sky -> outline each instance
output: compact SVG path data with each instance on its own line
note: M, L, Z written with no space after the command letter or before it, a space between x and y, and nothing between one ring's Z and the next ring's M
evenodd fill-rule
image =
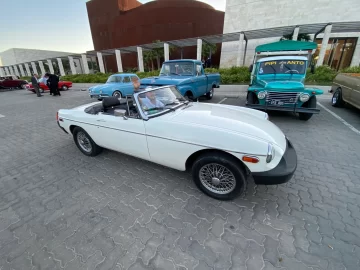
M11 48L17 48L38 49L79 53L85 52L93 49L93 44L87 15L86 4L87 0L1 0L0 35L0 52L4 51ZM226 0L198 0L212 5L216 9L225 11ZM139 0L140 2L145 3L153 0Z

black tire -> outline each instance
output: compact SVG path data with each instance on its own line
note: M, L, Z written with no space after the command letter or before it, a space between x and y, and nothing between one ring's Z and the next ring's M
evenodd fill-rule
M333 95L331 102L332 102L332 106L335 107L342 107L344 103L342 97L342 92L341 88L337 88Z
M189 92L186 92L184 97L188 100L191 101L195 100L194 99L192 92L188 91Z
M122 95L120 91L117 90L113 92L112 96L116 97L121 99L122 97Z
M207 100L211 100L213 98L214 92L214 87L211 87L213 88L209 91L211 92L206 93L206 98Z
M44 89L40 87L39 89L41 93L44 93Z
M63 85L61 89L63 91L67 91L69 88L65 85Z
M102 101L103 99L102 98L98 98L98 101Z
M206 194L211 197L220 200L230 200L236 197L245 191L247 186L247 180L245 171L236 159L229 156L225 154L218 153L207 153L199 157L194 163L192 167L192 171L193 179L198 188ZM219 180L217 175L208 175L208 180L212 176L212 181L207 181L203 177L203 182L200 178L200 174L205 171L206 173L205 166L212 166L216 165L225 168L231 173L234 181L234 185L229 191L215 192L210 189L215 188L221 184L221 179ZM207 187L204 183L208 183ZM220 181L217 183L213 181Z
M257 97L255 93L251 92L248 92L247 95L247 104L258 104L259 102Z
M316 97L317 96L312 96L308 101L303 104L303 107L310 108L316 108L316 102L317 104ZM314 115L311 113L299 113L299 119L303 121L307 121Z
M25 86L26 84L25 83L21 83L19 86L19 89L25 89L26 87Z
M102 149L101 147L96 144L85 130L79 127L75 127L75 128L73 131L73 136L75 143L79 149L84 155L89 156L96 156L101 153ZM84 144L80 143L81 137L83 137L83 139L88 146L89 146L89 150L87 152L85 149Z

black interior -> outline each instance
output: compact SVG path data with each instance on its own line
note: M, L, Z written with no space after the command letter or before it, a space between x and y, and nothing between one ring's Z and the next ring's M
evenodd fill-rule
M126 115L128 116L132 115L137 112L136 108L133 103L133 100L129 98L125 99L120 99L120 100L116 97L106 97L108 98L104 98L101 104L97 104L89 107L85 110L86 113L93 114L95 115L101 112L102 113L112 115L114 114L115 109L119 109L126 110Z

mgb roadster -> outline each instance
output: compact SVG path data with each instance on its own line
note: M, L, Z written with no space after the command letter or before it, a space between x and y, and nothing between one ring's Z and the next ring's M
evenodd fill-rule
M72 135L76 145L82 153L88 156L97 156L103 148L116 151L182 171L191 171L195 184L207 195L220 200L227 200L232 199L245 191L247 184L248 176L251 174L256 184L269 185L285 183L291 179L297 167L297 156L294 147L279 128L269 120L267 113L248 108L218 104L191 102L181 95L175 86L164 86L150 89L119 99L115 97L104 98L103 102L96 102L71 109L60 109L57 113L57 122L60 128L67 133Z

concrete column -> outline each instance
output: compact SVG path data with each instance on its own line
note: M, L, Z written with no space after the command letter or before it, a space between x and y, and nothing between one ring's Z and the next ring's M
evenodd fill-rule
M15 75L14 71L12 66L9 66L10 73L11 75Z
M298 36L299 32L299 27L296 27L294 30L292 38L292 40L297 41Z
M201 39L197 39L197 60L201 61L202 59L201 60L202 56L202 41Z
M138 67L140 72L144 72L144 68L143 55L142 47L137 47L138 61Z
M317 61L316 66L320 66L323 65L325 55L328 43L331 33L332 25L327 25L325 28L324 35L322 41L322 45L319 53L319 57Z
M90 73L88 64L87 57L85 54L83 54L81 55L84 69L85 74L89 74Z
M97 52L97 56L99 65L100 72L105 73L104 61L103 60L102 54L101 52Z
M121 55L121 51L119 50L115 50L116 60L117 64L118 72L121 72L122 74L123 70Z
M47 59L47 61L50 73L53 74L54 74L54 70L52 60L51 59Z
M32 70L33 70L33 74L38 74L38 72L36 66L34 62L31 62Z
M57 58L57 60L59 68L60 74L61 76L65 76L66 75L64 69L61 58Z
M5 67L5 71L6 75L10 75L10 72L9 67Z
M74 60L72 56L68 56L70 66L72 74L74 75L77 74L76 69L74 62Z
M0 75L1 77L5 76L5 72L4 68L0 67Z
M40 67L41 73L41 75L39 74L41 78L46 72L45 71L44 65L42 61L38 61Z
M16 75L20 77L20 75L17 65L13 66L13 67Z
M21 76L25 77L23 76L26 76L24 71L22 63L21 65L20 63L19 67L21 75Z
M243 61L244 49L244 33L240 33L239 43L237 59L236 66L242 66Z
M169 45L168 43L164 43L164 59L165 61L169 61Z
M357 41L357 42L354 53L352 59L350 66L353 67L360 66L360 36Z
M25 67L27 74L27 76L31 76L30 67L29 69L29 64L27 63L25 63Z

